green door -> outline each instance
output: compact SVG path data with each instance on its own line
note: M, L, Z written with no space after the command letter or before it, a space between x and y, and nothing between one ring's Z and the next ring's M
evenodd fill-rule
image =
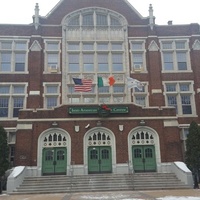
M42 174L44 175L61 174L66 174L67 156L67 149L65 148L45 148L43 149L42 166Z
M145 172L156 171L156 166L155 151L155 147L152 145L149 145L145 146L132 146L132 150L133 164L133 168L135 172Z
M89 174L96 173L111 173L112 171L112 162L111 147L89 147L88 150L88 172Z

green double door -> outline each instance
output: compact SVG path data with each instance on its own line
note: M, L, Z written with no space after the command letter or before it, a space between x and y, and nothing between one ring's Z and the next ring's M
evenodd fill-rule
M155 147L152 145L149 145L145 146L132 146L132 154L133 164L133 168L135 172L151 172L156 171L156 164L155 151Z
M42 174L45 175L53 175L66 174L67 158L67 149L65 148L59 147L57 148L45 148L43 149L42 164Z
M112 162L111 147L105 146L99 146L97 147L89 147L88 150L88 172L89 174L100 173L111 173L112 171Z

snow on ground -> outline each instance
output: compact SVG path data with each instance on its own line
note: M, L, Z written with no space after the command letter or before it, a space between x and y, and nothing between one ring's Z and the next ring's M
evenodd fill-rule
M142 198L130 197L130 195L124 195L116 194L118 195L111 194L113 195L108 195L104 194L106 195L85 195L81 196L80 200L137 200L152 199L150 198ZM156 198L156 200L200 200L200 197L185 197L169 196L165 196L167 197Z
M200 200L200 197L181 197L169 196L165 196L167 197L157 198L157 200Z

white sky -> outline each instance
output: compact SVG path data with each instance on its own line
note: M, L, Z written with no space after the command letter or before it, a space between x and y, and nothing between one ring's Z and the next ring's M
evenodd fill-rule
M168 21L172 20L174 24L179 24L200 23L200 10L199 12L200 4L200 0L188 0L190 1L184 0L128 0L143 17L147 17L148 15L149 4L153 4L154 14L156 18L156 24L162 25L167 23ZM60 0L1 0L0 24L27 24L32 23L32 17L34 14L35 3L39 3L40 13L41 16L45 16Z

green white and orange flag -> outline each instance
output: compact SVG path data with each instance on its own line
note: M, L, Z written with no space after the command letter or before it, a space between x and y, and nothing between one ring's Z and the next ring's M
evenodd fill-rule
M98 77L98 87L111 86L113 86L115 82L115 80L113 76L111 76L107 78L105 77Z

